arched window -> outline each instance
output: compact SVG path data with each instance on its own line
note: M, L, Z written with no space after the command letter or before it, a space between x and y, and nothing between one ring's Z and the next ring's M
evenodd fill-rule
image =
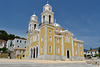
M43 24L45 21L45 16L43 16Z
M34 24L34 29L36 29L36 24Z
M51 15L49 15L49 25L51 22Z

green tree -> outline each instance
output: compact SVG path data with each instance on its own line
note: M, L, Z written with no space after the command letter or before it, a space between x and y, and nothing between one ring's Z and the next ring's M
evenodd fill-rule
M100 46L98 49L99 55L98 55L100 58Z
M15 38L21 38L19 36L15 36Z
M86 54L84 54L84 57L86 57Z
M98 51L100 54L100 48L99 46Z
M14 39L15 37L15 35L11 34L9 34L8 37L8 39Z
M4 52L6 52L8 49L5 47L3 47L2 50Z
M0 51L2 51L2 48L0 48Z
M2 30L0 30L0 39L5 40L7 41L8 39L8 35L6 31Z
M0 30L0 39L8 41L7 40L9 39L20 38L19 36L15 36L14 34L9 34L5 31L4 30Z

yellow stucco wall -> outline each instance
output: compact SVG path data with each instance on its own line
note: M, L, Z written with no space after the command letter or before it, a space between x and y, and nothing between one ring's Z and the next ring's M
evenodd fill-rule
M84 53L83 48L83 43L81 42L77 42L79 41L73 41L74 49L74 56L75 56L78 56L83 57L83 51ZM77 55L76 54L76 49L77 51ZM82 56L81 53L81 49L82 51ZM75 42L76 42L76 46L75 43ZM80 46L80 44L81 44L81 45ZM79 45L79 46L78 47L78 45Z
M18 54L20 55L16 55L16 59L25 59L25 55L24 54ZM22 56L24 55L24 57Z
M54 46L53 46L54 42L53 44L54 40L53 35L54 35L53 28L47 27L47 54L49 55L53 55L54 53ZM52 51L53 52L49 53L49 46L51 46L52 47ZM51 40L53 41L49 41L49 39L50 35L52 39ZM49 32L50 30L51 32L52 33Z
M80 57L84 57L83 45L83 43L81 43L80 47L79 45L80 49ZM81 49L82 51L82 56L81 53Z
M63 35L63 38L64 42L63 40L64 52L64 56L68 55L67 54L67 51L65 50L69 50L70 52L71 57L72 55L72 40L71 36L67 33L65 34L70 36L70 42L68 43L69 42L65 42L65 35Z
M77 41L75 46L75 41L73 42L74 46L74 56L79 56L78 45L79 41L78 43ZM77 51L77 55L76 52L75 51Z
M40 28L40 52L39 50L40 55L44 55L44 51L45 45L44 47L45 37L45 28L44 26L41 30ZM41 46L43 46L43 53L41 53ZM41 41L42 35L43 37L43 41Z
M61 38L59 38L59 43L57 42L57 38L59 37L55 37L55 55L62 55L61 48ZM57 47L59 47L59 54L57 54Z
M55 48L55 55L62 55L62 45L60 36L59 38L59 43L57 43L57 38L59 37L54 37L54 31L57 29L55 28L51 25L47 24L47 25L51 27L47 27L47 30L46 29L45 31L45 26L41 26L40 29L41 27L40 32L40 42L39 55L44 55L44 52L47 47L47 56L48 55L54 55L54 48ZM72 53L73 55L72 48L72 40L73 36L69 33L65 33L64 35L63 33L63 44L64 56L68 55L67 54L67 50L71 51L70 52L70 56L73 56ZM29 50L30 48L36 46L34 47L38 46L39 42L38 35L39 37L39 33L34 33L31 37L32 37L31 42L32 42L30 47L29 49L30 40L30 34L27 35L27 47L26 56L29 56ZM74 51L74 56L75 56L79 56L80 54L80 57L83 57L83 42L81 42L76 41L76 47L75 45L75 41L73 41ZM68 35L70 38L70 42L65 42L65 35ZM44 33L47 31L47 46L46 48L45 45L44 46L45 43L45 38L46 34ZM33 35L36 34L37 35L37 39L34 43L33 40ZM49 51L49 46L52 46L52 51L50 54ZM52 38L52 41L49 41L49 36L53 37ZM43 46L43 53L41 53L41 46ZM59 54L57 54L57 47L59 47ZM63 28L58 27L58 32L59 32L61 28L63 31ZM77 50L77 55L75 54L75 50ZM79 52L78 49L78 42L79 44ZM55 34L59 36L60 35L62 34ZM41 40L43 36L43 41L41 41ZM51 30L51 33L48 31ZM81 56L81 51L82 51L82 55ZM55 47L54 47L54 43L55 43ZM81 47L80 44L80 42L81 43ZM55 38L55 42L54 41ZM28 50L28 54L27 52Z
M29 51L30 47L29 49L30 39L30 34L27 34L27 41L26 48L27 52L26 50L26 56L29 56Z
M31 47L35 47L38 46L39 40L38 42L38 34L40 33L34 33L32 36L31 43L32 41L31 46ZM36 35L37 37L36 41L33 42L34 38L33 40L33 36Z

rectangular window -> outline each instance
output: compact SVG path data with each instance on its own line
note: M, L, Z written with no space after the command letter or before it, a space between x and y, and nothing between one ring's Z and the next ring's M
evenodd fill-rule
M57 54L59 54L59 47L57 47Z
M49 53L52 53L52 48L53 47L49 46Z
M41 53L43 53L43 46L41 46Z

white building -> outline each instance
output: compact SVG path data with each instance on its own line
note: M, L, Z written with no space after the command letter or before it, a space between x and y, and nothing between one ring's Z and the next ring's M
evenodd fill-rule
M26 48L26 44L27 40L24 38L16 38L12 40L11 39L7 41L7 47L10 51L14 51L15 48Z
M5 40L1 40L0 38L0 48L2 48L6 45L6 41Z
M86 54L86 55L95 56L97 54L99 54L98 50L94 49L94 50L87 51Z

